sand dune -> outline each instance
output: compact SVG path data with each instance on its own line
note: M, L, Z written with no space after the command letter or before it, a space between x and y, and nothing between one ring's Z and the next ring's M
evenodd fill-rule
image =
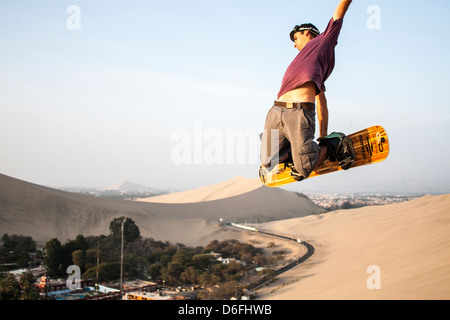
M331 212L325 214L268 223L264 226L278 231L296 235L304 239L311 239L317 250L315 255L304 265L288 272L269 288L264 289L266 293L275 290L272 294L263 295L262 299L450 299L450 194L441 196L428 196L406 203ZM380 284L380 289L369 289L367 285L368 279L370 285ZM379 273L369 269L370 265L379 267ZM368 278L378 274L379 278ZM291 285L281 286L290 281Z
M188 245L206 245L205 241L229 237L219 226L219 218L229 221L244 222L263 222L321 213L321 209L307 198L291 192L263 187L249 188L252 183L245 179L234 179L223 184L233 185L232 191L233 197L223 198L223 193L216 197L209 189L202 188L191 194L193 198L219 199L209 201L183 204L177 203L156 203L98 198L61 191L18 180L4 175L0 175L0 233L31 235L35 240L42 241L55 237L61 240L72 239L78 234L89 235L109 234L109 224L115 217L124 216L132 218L140 229L142 236L175 243L179 242ZM220 193L221 188L212 186Z
M138 201L164 203L192 203L217 200L232 197L253 191L263 186L259 178L253 179L247 179L239 176L232 179L213 185L203 187L197 189L180 192L158 196L141 199Z
M59 240L73 239L77 234L90 235L107 234L110 221L115 217L126 216L135 220L143 236L165 241L190 245L205 245L213 239L223 240L233 238L244 241L251 239L265 246L265 239L258 239L257 235L231 231L221 228L218 224L219 216L229 221L259 222L260 227L306 240L315 246L315 254L303 264L283 274L273 283L259 291L260 299L450 299L450 195L428 196L404 203L324 213L306 197L284 190L267 188L242 178L236 178L221 184L156 199L161 202L112 200L91 197L61 191L37 185L0 175L0 233L31 235L35 240L44 241L56 236ZM369 289L368 285L379 284L381 288Z

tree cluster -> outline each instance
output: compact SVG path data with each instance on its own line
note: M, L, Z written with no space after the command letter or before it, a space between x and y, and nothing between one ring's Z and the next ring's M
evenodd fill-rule
M21 278L17 281L13 274L9 274L0 276L0 300L36 300L40 297L38 288L33 284L35 283L33 275L29 271L21 274Z
M259 249L249 244L242 243L236 240L228 240L220 242L216 240L212 240L205 248L202 247L190 248L180 245L175 246L168 244L159 248L154 249L149 256L149 261L153 263L147 269L148 274L154 279L163 279L169 285L192 284L198 284L206 288L214 288L210 292L204 291L198 297L213 299L221 299L228 298L235 294L240 282L247 274L247 270L255 265L263 265L266 261L262 249ZM217 260L211 252L220 253L223 258L233 258L237 260L224 264Z
M71 265L77 265L83 274L83 279L96 278L97 272L97 262L99 262L98 271L99 281L106 281L118 278L120 273L120 250L122 235L122 224L123 226L124 251L127 255L124 259L124 270L127 276L134 277L137 271L131 266L133 262L138 262L139 256L134 253L139 251L138 247L141 243L140 233L139 229L133 220L129 218L121 217L111 221L109 229L111 233L107 236L103 235L99 236L90 236L86 237L79 235L73 240L69 240L63 245L56 237L50 240L45 244L46 256L44 262L49 277L67 277L67 268ZM139 267L139 262L135 264Z
M205 247L187 247L182 244L174 244L141 237L138 226L129 218L119 217L110 222L109 235L87 236L78 235L75 239L66 241L63 245L57 238L50 239L45 245L45 256L44 263L48 276L53 277L68 278L67 269L71 264L80 267L83 279L94 279L98 277L99 283L120 278L120 264L122 237L123 231L123 262L124 277L130 279L138 275L145 276L154 280L162 280L167 285L199 284L205 287L219 287L210 296L229 294L234 291L237 285L246 274L248 268L257 265L261 266L267 263L263 250L236 240L212 241ZM2 256L4 261L8 261L3 253L13 251L18 253L35 251L35 244L30 237L22 237L3 235L3 242ZM234 261L224 264L217 260L211 252L220 253L223 258L233 258L241 262ZM13 293L5 293L5 296L18 298L17 292Z
M30 236L12 235L4 234L1 239L2 241L2 246L0 249L0 264L15 264L19 268L24 268L28 266L29 258L29 253L36 253L36 245Z
M205 250L209 252L213 251L219 253L221 253L223 258L235 258L239 260L243 261L249 264L253 264L262 265L266 264L266 260L262 249L254 247L253 245L246 243L242 243L237 240L227 240L220 242L217 240L213 240L206 246Z
M245 274L245 267L243 263L235 262L223 264L216 260L209 252L221 253L223 258L234 258L243 262L247 265L264 265L266 261L262 249L258 249L251 245L234 240L220 241L214 240L205 247L187 247L181 244L172 245L168 242L156 241L152 239L144 239L140 237L139 229L131 219L121 217L113 220L110 225L110 232L109 236L85 237L80 235L62 245L57 239L52 239L45 244L46 252L45 265L48 271L48 275L62 277L66 276L67 267L73 264L79 266L84 279L94 278L98 277L99 282L117 279L120 274L120 250L122 231L122 222L124 227L124 260L123 269L126 277L132 278L139 274L147 276L154 280L163 279L167 285L198 284L209 286L231 281L239 281Z
M245 267L241 263L235 262L231 262L227 264L223 264L215 259L213 255L206 253L203 248L191 248L170 246L163 250L156 250L153 255L152 263L148 269L148 273L154 279L163 278L168 285L193 284L200 284L206 286L223 283L229 281L238 281L245 275ZM158 251L162 254L158 257Z

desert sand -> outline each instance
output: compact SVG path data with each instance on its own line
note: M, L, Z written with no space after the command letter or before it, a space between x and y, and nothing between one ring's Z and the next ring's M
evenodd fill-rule
M304 196L284 190L267 188L251 180L243 178L235 178L223 184L230 186L226 192L229 197L223 198L223 192L215 196L211 194L210 188L201 188L190 192L193 202L180 204L178 200L164 203L119 200L99 198L62 191L30 183L0 174L0 233L30 235L35 240L43 242L55 237L64 242L68 239L74 239L78 234L87 235L109 234L109 223L116 217L125 216L134 220L138 226L142 236L175 243L182 243L189 246L205 245L215 239L221 240L233 238L237 234L220 227L219 223L220 217L225 222L256 223L304 216L324 212L321 208ZM198 202L201 198L216 199ZM210 187L214 190L222 190L216 186ZM179 199L178 194L173 194L175 199Z
M263 185L259 178L253 179L247 179L239 176L218 184L206 186L201 188L168 194L164 195L141 199L137 201L160 203L193 203L223 199L232 197L251 192L264 186Z
M73 239L77 234L90 235L107 234L110 221L115 217L124 216L132 218L139 227L142 236L192 246L205 245L212 240L238 239L265 247L270 240L255 233L251 234L220 227L218 221L220 217L226 221L245 222L279 233L295 236L315 246L315 254L304 263L279 276L274 282L258 291L259 299L279 300L318 299L450 299L450 195L428 196L404 203L330 212L325 212L306 197L286 190L266 188L256 181L239 177L217 185L140 201L113 200L97 198L65 192L0 175L0 233L31 235L36 240L44 242L56 236L59 240ZM278 241L277 248L287 248L291 257L301 255L304 249L297 244Z
M319 215L267 223L265 227L297 236L304 239L309 239L316 249L315 255L304 264L280 276L278 280L260 292L260 299L441 299L450 299L450 194L440 196L428 196L404 203L331 212ZM372 266L379 268L375 273ZM376 282L380 288L373 287ZM379 276L375 282L375 275Z

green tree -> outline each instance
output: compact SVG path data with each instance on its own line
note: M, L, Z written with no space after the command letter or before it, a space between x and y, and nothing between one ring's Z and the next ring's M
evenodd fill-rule
M15 235L16 234L9 236L8 234L4 234L2 237L3 246L7 248L12 251L16 251L21 252L19 251L34 252L36 251L35 241L33 241L31 237L27 236Z
M232 297L237 295L239 288L238 283L235 281L230 281L221 285L217 288L216 288L207 296L211 299L216 300L221 300L228 299Z
M45 246L46 254L45 261L44 259L44 264L50 277L55 276L63 276L66 270L63 269L61 258L62 254L62 248L61 244L58 239L54 238L46 242Z
M155 263L151 265L150 265L147 270L147 273L150 275L151 279L155 280L161 276L161 273L162 267L159 263Z
M25 268L28 266L29 256L29 252L36 252L35 240L34 242L31 237L27 236L3 234L2 239L3 246L0 251L1 259L4 263L16 262L19 268Z
M210 268L210 267L214 262L214 258L212 255L208 254L197 254L192 257L192 261L195 267L200 270L204 270Z
M223 284L213 290L208 296L210 299L217 300L221 300L228 299L232 297L237 295L240 289L237 282L235 281L231 281Z
M120 278L120 262L107 262L99 264L99 280L100 282L112 280L116 280ZM134 278L136 276L136 272L134 268L130 265L124 262L123 266L123 270L126 277ZM82 279L91 279L96 278L97 267L92 267L82 274Z
M132 219L123 217L119 217L114 219L110 224L109 231L110 229L110 234L117 243L121 240L122 230L122 223L124 220L124 228L123 232L124 236L124 242L131 242L138 239L140 236L140 232L138 227Z
M86 258L85 251L81 250L76 250L72 252L72 258L73 264L78 266L79 267L80 267L82 273L86 268Z
M28 251L20 251L17 257L18 258L17 263L17 267L20 268L26 268L28 267L29 255Z
M19 280L19 284L21 292L21 296L20 299L23 300L37 300L40 298L39 289L33 284L35 284L35 280L31 272L23 272Z
M170 283L175 284L179 282L180 275L184 270L184 266L179 263L175 262L170 262L167 266L167 268L163 269L162 273L165 280L166 279Z
M218 264L214 264L211 268L211 273L213 282L215 283L224 281L224 270L226 269L226 265L220 263Z
M86 269L94 267L97 265L97 255L102 253L100 252L98 252L97 249L89 249L85 251L85 265Z
M236 281L240 280L243 276L244 275L245 267L240 263L232 261L226 265L227 267L223 272L223 277L224 277L226 281L236 280Z
M188 283L197 283L200 275L200 271L194 267L189 267L183 271L180 275L180 278L183 282Z
M255 254L254 261L257 265L262 266L266 264L267 264L267 260L263 254L259 253L256 256Z
M67 241L64 245L70 252L72 252L76 250L87 250L88 248L88 243L84 236L82 235L77 235L75 239Z
M214 282L211 274L207 273L201 273L198 278L197 280L202 286L206 286L212 284Z
M214 240L210 242L205 249L206 252L210 252L213 251L218 252L220 249L220 244L218 240Z
M173 256L172 258L172 262L175 263L185 266L189 263L191 262L191 256L186 249L179 248Z
M7 274L4 278L0 279L0 300L17 300L19 299L21 294L18 282L12 274Z
M88 244L86 240L83 235L79 235L73 240L68 240L61 248L60 257L61 269L65 271L70 266L77 263L73 262L72 255L74 251L80 250L84 251L88 248Z
M352 208L352 204L348 201L344 201L342 204L342 209L350 209Z

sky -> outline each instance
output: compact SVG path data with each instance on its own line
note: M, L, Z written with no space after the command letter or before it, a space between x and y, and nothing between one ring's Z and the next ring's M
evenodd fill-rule
M296 24L311 22L323 31L338 4L337 0L310 1L278 0L113 1L109 0L0 0L0 173L31 182L49 186L106 187L125 180L160 189L183 190L217 183L239 176L255 179L258 175L259 133L263 131L266 115L276 97L286 68L298 53L289 38L289 33ZM329 114L329 132L338 131L349 134L373 125L382 125L387 131L391 145L390 157L382 163L310 179L291 185L287 189L302 192L450 192L450 170L445 166L450 156L448 128L450 124L450 81L449 2L445 0L417 1L355 0L348 10L336 49L336 67L326 83Z

